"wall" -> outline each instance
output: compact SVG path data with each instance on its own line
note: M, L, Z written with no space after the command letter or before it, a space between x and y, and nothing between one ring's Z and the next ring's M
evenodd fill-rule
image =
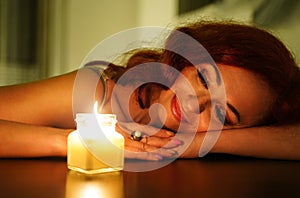
M300 36L299 38L300 32L300 25L299 21L300 17L300 3L298 3L291 12L289 16L289 20L285 21L281 24L273 28L274 31L281 39L290 49L293 53L295 57L298 64L299 66L300 64Z
M49 63L50 61L49 75L51 76L55 75L76 69L80 66L81 62L88 53L100 42L104 39L120 31L130 28L153 25L158 26L166 26L175 16L177 12L177 0L125 0L63 0L65 1L54 0L52 3L56 1L56 6L54 6L56 13L51 20L56 22L52 24L52 30L56 29L56 38L52 38L50 44L51 46Z
M184 15L180 16L180 20L184 20L187 18L194 17L212 19L221 20L225 19L248 22L251 23L255 22L254 19L254 13L263 3L267 2L271 8L268 10L268 14L264 18L270 20L272 19L274 24L271 25L265 24L265 28L269 30L283 41L288 48L292 51L299 66L300 62L300 41L299 37L300 33L300 25L299 21L300 15L300 5L299 1L295 0L288 1L282 0L275 0L271 1L259 0L244 1L236 0L222 0L191 12ZM287 9L285 4L290 4L291 10ZM274 18L274 16L278 16L278 19ZM282 5L284 3L285 7Z

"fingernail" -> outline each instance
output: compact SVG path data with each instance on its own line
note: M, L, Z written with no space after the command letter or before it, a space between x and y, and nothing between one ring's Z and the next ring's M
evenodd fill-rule
M173 144L177 146L182 144L183 142L181 140L177 139L173 139L172 142Z
M177 151L173 150L168 150L168 153L171 155L169 156L177 155Z
M166 131L167 135L171 137L172 136L174 136L174 133L169 131Z
M163 157L159 155L155 155L156 159L158 160L162 160L163 158Z
M175 151L172 153L172 157L178 157L178 153L179 152Z

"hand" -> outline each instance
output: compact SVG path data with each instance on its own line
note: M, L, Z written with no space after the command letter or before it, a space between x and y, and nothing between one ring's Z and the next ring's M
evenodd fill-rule
M184 149L181 145L181 147L178 147L173 149L179 153L180 153L180 158L198 158L199 156L199 151L201 147L201 145L206 134L206 132L197 132L194 136L191 142L191 134L187 133L177 133L176 136L178 139L185 143L187 143L190 145L185 145Z
M178 157L178 152L173 149L179 146L184 143L179 140L174 138L174 133L170 131L162 129L158 129L154 127L146 125L142 125L135 123L130 123L118 122L115 130L122 134L125 140L125 158L148 160L161 160L164 158L171 158ZM137 130L142 132L143 136L140 141L136 141L132 139L131 134L132 132Z

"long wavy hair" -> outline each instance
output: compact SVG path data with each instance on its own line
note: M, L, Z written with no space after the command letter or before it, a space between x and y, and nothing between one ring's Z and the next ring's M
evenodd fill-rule
M284 44L277 38L266 30L250 25L241 24L233 22L196 22L180 26L175 29L190 36L196 40L205 48L216 63L244 68L260 76L269 86L275 93L274 101L270 111L270 115L264 124L282 124L299 122L300 118L300 72L293 56ZM151 62L159 63L163 63L173 67L180 71L184 68L193 65L183 57L170 50L142 49L133 53L122 68L111 63L106 72L112 80L117 81L120 76L128 69L140 64ZM171 33L167 39L165 44L167 49L183 48L193 55L195 60L199 59L201 52L193 50L193 45L188 42L182 41L179 35ZM171 73L165 73L161 71L162 77L166 78L172 82L176 79L176 75ZM144 80L148 76L142 74L132 75L132 80ZM148 86L159 86L149 82Z

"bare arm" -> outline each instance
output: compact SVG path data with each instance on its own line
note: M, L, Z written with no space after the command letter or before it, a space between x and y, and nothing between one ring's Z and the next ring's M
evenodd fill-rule
M300 160L300 124L293 124L295 125L281 126L267 126L257 127L226 130L222 131L216 143L210 153L220 153L254 157L263 158L273 159ZM197 133L194 140L187 150L186 150L181 157L186 158L193 158L197 157L202 142L205 136L205 133Z
M1 139L0 148L0 157L31 157L60 156L66 156L67 150L66 144L67 138L68 133L72 131L72 129L61 129L49 127L18 123L9 121L0 120L0 135Z
M267 126L233 129L223 130L220 135L216 143L210 152L211 153L219 153L253 157L269 159L296 160L300 160L300 124L292 124L294 125L278 126ZM170 132L161 129L156 134L145 139L144 138L139 142L130 140L130 135L123 133L124 137L129 136L126 145L129 150L148 151L154 151L161 147L163 147L168 150L176 151L178 153L183 153L179 156L173 154L175 153L170 152L171 155L163 154L162 157L171 158L175 157L186 158L198 158L200 148L206 133L196 133L194 139L185 151L185 140L191 134L187 133L178 133L174 136L168 135ZM174 143L170 148L166 147L166 143L170 143L170 141ZM139 128L143 133L148 134L147 130ZM133 127L129 127L131 132L137 129Z
M24 84L0 87L0 157L30 157L53 156L66 156L66 139L67 135L75 126L72 113L72 90L76 72L44 80L37 81Z
M97 98L101 98L103 94L103 87L100 82L96 92L95 87L89 85L95 82L98 82L99 77L96 73L89 69L80 70L81 77L80 81L76 81L78 78L78 71L71 72L63 75L38 81L10 86L0 87L0 119L5 120L31 124L61 128L74 128L75 124L73 116L73 103L74 99L73 94L73 90L77 90L76 102L81 102L81 110L85 110L92 107L92 102Z
M296 160L300 160L300 124L293 124L295 125L281 126L268 126L248 128L241 129L227 130L223 131L220 136L212 152L233 154L235 155L250 156L263 158L280 159Z
M69 132L75 129L75 125L72 107L74 82L76 78L77 72L72 72L63 75L43 80L23 84L0 87L0 157L29 157L52 156L66 156L66 139ZM82 71L89 73L89 78L84 79L87 83L91 80L100 78L92 71L88 70ZM85 101L86 97L83 93L82 100ZM84 90L89 89L84 87ZM101 93L102 90L97 90Z
M5 120L44 126L54 126L62 128L66 128L75 127L72 112L72 91L76 72L73 72L60 76L43 80L23 84L1 87L0 88L0 119Z

